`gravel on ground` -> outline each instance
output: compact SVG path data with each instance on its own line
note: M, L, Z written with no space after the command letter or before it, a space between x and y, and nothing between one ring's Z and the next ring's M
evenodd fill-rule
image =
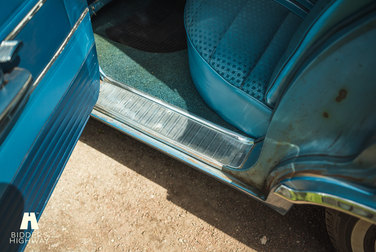
M293 207L287 215L283 216L268 207L229 187L160 152L97 121L90 119L38 223L39 229L35 231L25 251L163 251L311 251L334 251L327 234L324 219L324 208L302 205Z

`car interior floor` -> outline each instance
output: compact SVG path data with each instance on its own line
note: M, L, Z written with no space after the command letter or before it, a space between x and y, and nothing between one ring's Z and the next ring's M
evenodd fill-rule
M106 75L127 85L142 91L227 129L245 135L241 131L227 123L205 104L195 87L190 74L186 38L184 27L184 5L186 0L175 1L169 0L129 0L125 1L115 0L102 8L92 16L92 22L100 67Z

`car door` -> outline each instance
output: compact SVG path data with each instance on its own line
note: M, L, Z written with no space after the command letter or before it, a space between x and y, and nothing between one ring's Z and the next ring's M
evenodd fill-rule
M10 1L0 0L0 82L0 228L0 246L3 251L23 250L33 230L38 228L37 222L89 117L99 93L99 70L89 12L86 0L18 0Z

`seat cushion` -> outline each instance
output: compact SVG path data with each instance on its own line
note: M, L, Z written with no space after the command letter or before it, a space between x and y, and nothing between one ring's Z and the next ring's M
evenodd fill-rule
M283 6L271 0L211 0L187 0L185 12L185 25L188 37L188 50L192 77L196 87L207 104L228 122L244 132L254 137L265 136L272 110L265 102L265 93L272 74L276 65L283 54L292 36L300 24L302 19Z

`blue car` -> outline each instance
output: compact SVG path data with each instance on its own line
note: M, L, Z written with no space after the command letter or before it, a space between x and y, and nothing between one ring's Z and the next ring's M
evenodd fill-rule
M173 157L264 203L284 216L294 204L312 204L325 207L328 233L337 251L376 251L376 0L132 0L122 1L100 0L0 0L0 247L2 251L22 251L37 223L87 121L92 117Z

